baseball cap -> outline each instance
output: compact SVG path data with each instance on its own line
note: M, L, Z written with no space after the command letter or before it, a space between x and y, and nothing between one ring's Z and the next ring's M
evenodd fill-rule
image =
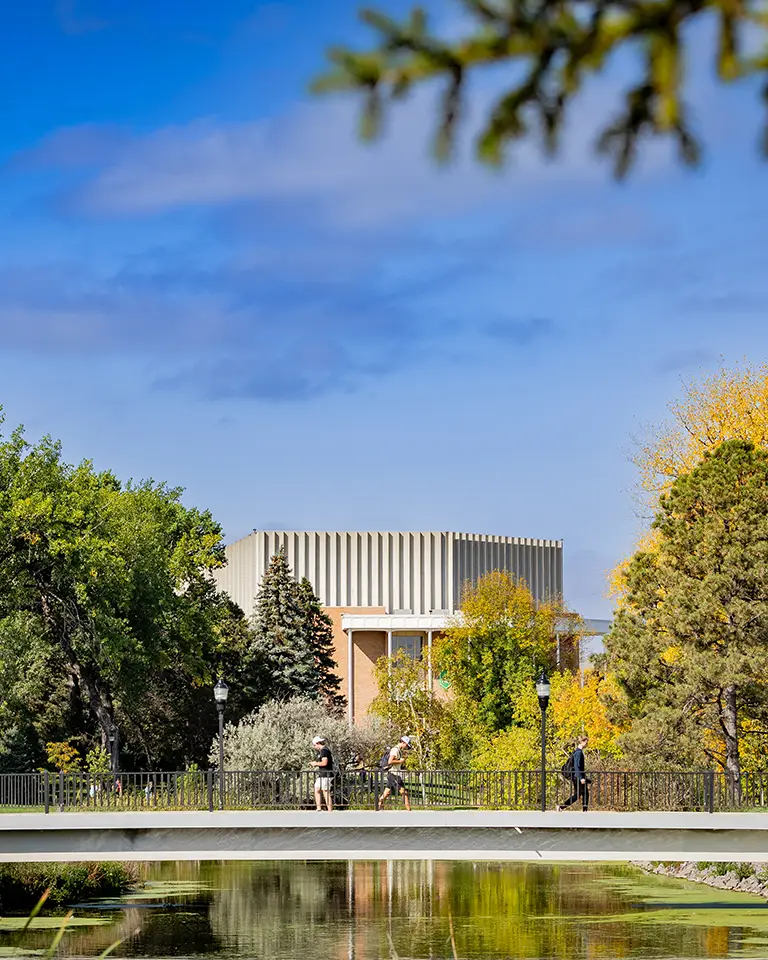
M404 735L400 737L400 742L402 742L409 746L411 745L411 737L407 736L408 735Z
M325 738L321 736L315 736L312 741L312 745L316 745L325 743Z

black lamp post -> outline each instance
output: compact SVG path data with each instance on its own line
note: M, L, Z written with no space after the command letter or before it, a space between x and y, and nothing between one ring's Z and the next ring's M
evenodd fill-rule
M113 776L117 775L119 768L119 732L116 725L112 724L109 730L108 738L109 746L110 760Z
M542 670L540 675L536 683L536 690L541 711L541 810L546 811L546 712L548 708L551 686L545 670Z
M219 735L219 804L222 811L224 807L224 746L223 739L224 713L229 690L228 686L220 677L214 687L214 696L218 713Z

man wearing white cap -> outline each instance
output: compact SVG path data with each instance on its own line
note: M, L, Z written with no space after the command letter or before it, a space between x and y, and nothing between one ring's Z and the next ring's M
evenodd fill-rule
M312 744L317 753L317 759L310 762L310 765L316 768L316 775L314 791L317 812L322 810L322 796L324 796L327 808L329 812L333 809L332 789L333 781L333 759L331 751L327 746L325 738L321 736L314 736Z
M401 795L407 811L411 810L409 796L400 772L404 763L407 752L411 745L411 740L409 736L403 735L397 744L391 748L386 766L387 772L387 784L379 800L379 809L383 808L383 803L394 793Z

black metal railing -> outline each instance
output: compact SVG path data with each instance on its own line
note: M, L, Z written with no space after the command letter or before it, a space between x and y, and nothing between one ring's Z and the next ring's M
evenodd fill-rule
M177 810L298 810L314 808L315 771L226 771L222 777L217 771L100 774L76 773L28 773L0 774L0 811ZM768 810L768 773L744 773L737 782L724 773L709 771L598 771L589 773L589 808L593 810L638 811L701 811L710 812ZM533 810L541 808L542 775L540 770L488 771L452 770L403 770L401 775L413 808L430 809ZM335 772L331 778L333 804L339 809L376 809L387 782L386 771L357 769ZM556 771L546 771L546 799L548 809L567 800L573 786ZM387 800L387 806L402 805L402 798L394 794ZM581 808L580 797L573 808Z

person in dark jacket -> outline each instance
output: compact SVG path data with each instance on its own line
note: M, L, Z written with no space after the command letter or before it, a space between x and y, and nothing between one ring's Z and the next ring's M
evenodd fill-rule
M586 774L586 767L584 751L588 744L588 738L585 734L578 738L576 747L572 756L572 773L571 796L561 805L557 806L557 810L560 811L571 806L580 799L582 800L582 808L585 813L588 809L589 799L589 780Z

